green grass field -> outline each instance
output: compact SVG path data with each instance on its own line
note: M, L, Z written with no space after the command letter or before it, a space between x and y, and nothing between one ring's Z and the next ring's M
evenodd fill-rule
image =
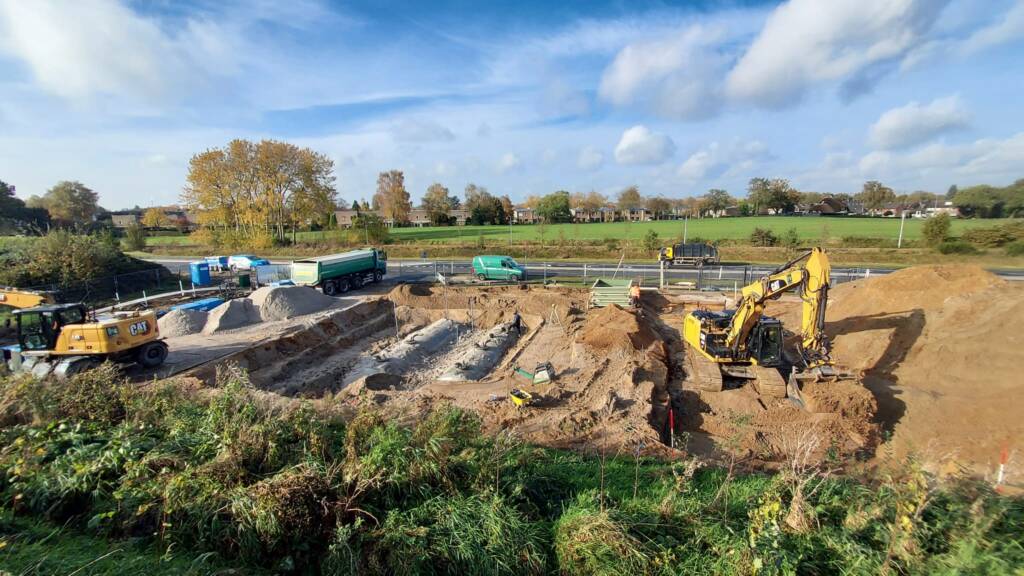
M806 240L849 237L886 239L895 241L899 236L900 220L890 218L763 217L732 218L690 220L687 224L687 238L702 238L706 240L746 239L756 227L769 228L778 234L794 228L801 238ZM681 237L683 233L683 221L658 221L642 223L608 223L539 225L519 225L511 227L512 241L540 241L542 232L544 241L554 241L563 237L568 240L640 239L650 230L654 230L662 239ZM454 226L450 227L395 228L391 232L396 242L427 243L470 242L482 236L489 240L504 240L509 238L510 226ZM997 226L1006 220L972 220L953 220L953 234L958 235L969 228ZM161 236L148 238L147 243L151 246L192 244L187 236ZM924 221L908 219L905 223L904 238L911 241L920 237ZM330 238L335 232L302 232L297 235L300 240L315 240L319 238Z

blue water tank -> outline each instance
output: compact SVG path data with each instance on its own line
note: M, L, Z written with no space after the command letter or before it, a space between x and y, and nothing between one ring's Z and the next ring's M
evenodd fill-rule
M211 283L210 268L208 263L204 261L198 261L190 263L191 280L194 285L199 286L209 285Z

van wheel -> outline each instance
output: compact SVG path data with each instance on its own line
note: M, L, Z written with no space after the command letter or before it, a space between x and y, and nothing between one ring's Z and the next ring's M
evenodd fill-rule
M350 289L350 284L348 279L342 279L338 281L338 293L347 293Z
M328 281L323 284L322 290L324 294L330 296L335 296L338 292L337 284L333 281Z
M164 363L168 354L168 347L163 341L152 341L141 346L138 350L136 358L137 363L146 368L153 368L159 366Z
M481 281L485 281L486 279L486 278L485 274L480 273L482 274L477 274L477 278Z

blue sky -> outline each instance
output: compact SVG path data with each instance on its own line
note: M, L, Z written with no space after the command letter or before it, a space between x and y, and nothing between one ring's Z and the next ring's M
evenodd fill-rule
M792 0L788 2L430 2L231 1L0 0L0 179L15 184L20 195L40 194L59 180L77 178L96 190L107 208L177 202L192 154L239 137L283 139L319 150L334 159L339 193L346 200L370 198L379 170L402 169L415 199L435 180L459 192L471 181L517 200L559 189L613 193L634 183L647 195L693 196L717 186L741 196L750 176L787 177L801 190L855 192L866 179L879 179L901 191L945 191L950 184L1006 183L1024 176L1024 0Z

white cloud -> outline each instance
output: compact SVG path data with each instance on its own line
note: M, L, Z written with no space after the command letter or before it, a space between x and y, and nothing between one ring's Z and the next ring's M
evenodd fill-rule
M454 140L455 136L452 131L436 122L431 120L413 119L407 118L397 122L392 126L391 131L392 136L396 141L405 142L428 142L449 141Z
M704 118L716 114L721 104L721 78L726 70L727 58L710 47L723 38L721 32L700 26L692 26L666 39L641 41L625 46L603 73L598 94L604 99L616 105L622 106L640 103L667 117L686 119Z
M580 152L577 161L577 165L581 170L592 171L599 169L603 164L605 159L604 154L593 146L585 146Z
M522 168L522 162L519 156L513 153L505 153L499 160L497 168L499 173L504 174L515 171L517 171Z
M1024 162L1024 131L1005 139L981 139L970 143L951 145L943 143L934 143L907 153L900 153L888 151L875 151L864 156L859 163L860 172L867 178L892 178L910 182L937 174L951 174L975 177L990 182L1019 176L1020 167Z
M660 164L675 154L675 143L666 135L653 132L643 125L637 125L628 129L623 133L614 153L616 161L621 164Z
M115 0L82 0L74 2L51 0L0 0L0 50L24 62L42 89L66 99L78 99L101 95L127 96L148 99L181 96L195 84L212 75L234 70L228 32L208 21L189 20L172 36L155 21L145 18Z
M723 146L716 142L712 142L705 148L699 150L690 155L677 170L677 175L689 181L697 181L724 175L729 176L741 175L755 167L759 163L772 157L767 145L757 139L747 141L736 141L729 145Z
M962 50L965 54L972 54L996 45L1008 42L1024 36L1024 0L1018 0L1006 13L987 26L973 32L963 43Z
M889 150L910 147L927 141L943 133L967 127L970 122L970 116L959 96L954 95L934 100L926 106L914 101L904 106L886 111L870 129L870 142L877 149Z
M868 90L883 75L922 42L945 5L945 0L790 0L772 13L761 32L727 77L726 91L731 98L769 107L780 107L792 104L808 89L818 82L845 81L844 92L851 95Z

